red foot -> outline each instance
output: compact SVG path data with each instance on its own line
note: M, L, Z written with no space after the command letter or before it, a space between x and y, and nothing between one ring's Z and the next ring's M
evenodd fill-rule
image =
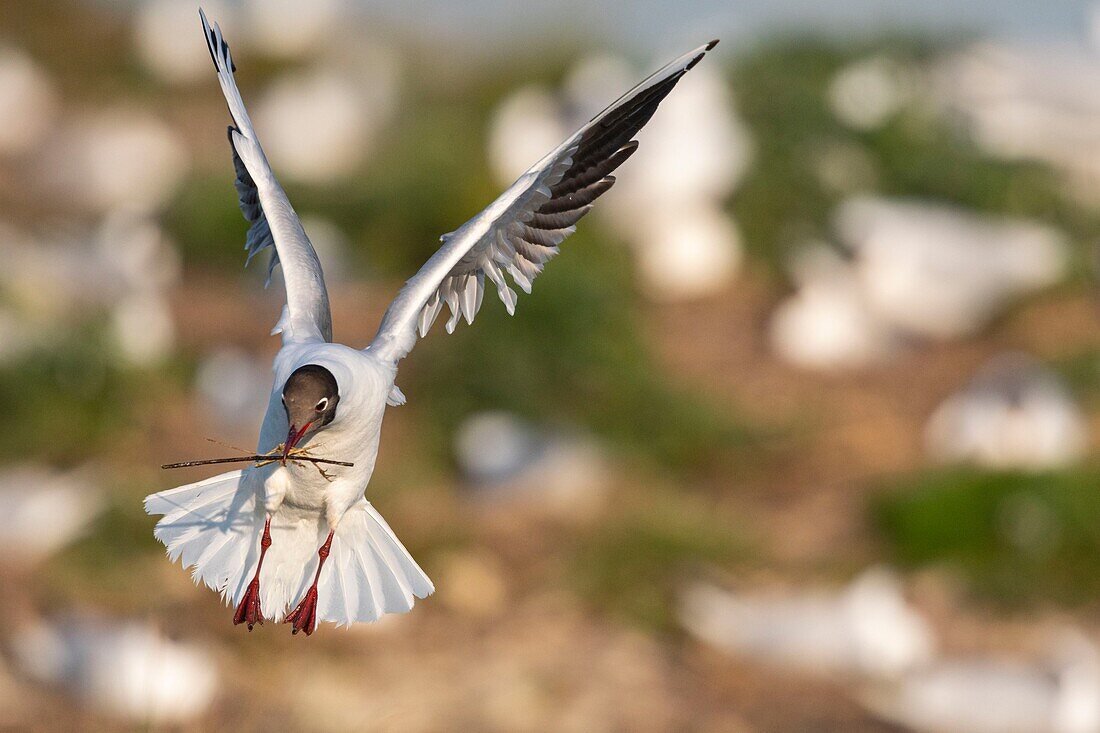
M246 623L249 631L251 632L255 624L263 624L265 620L262 614L260 601L259 588L260 573L265 555L272 542L270 534L270 516L266 521L260 544L261 550L255 574L238 606L235 611L233 621L235 625Z
M259 581L258 577L252 580L235 612L233 620L235 626L245 622L250 632L256 623L262 625L265 620L262 614L260 606Z
M307 636L311 635L316 626L316 609L318 597L318 591L317 586L321 571L329 554L334 532L330 532L325 542L318 550L319 562L314 581L304 597L295 610L286 616L286 621L293 624L292 633L296 635L300 631L304 631Z
M292 633L296 635L300 631L304 631L307 637L311 635L316 625L316 613L318 594L316 586L311 586L302 600L294 611L287 615L286 621L292 623Z

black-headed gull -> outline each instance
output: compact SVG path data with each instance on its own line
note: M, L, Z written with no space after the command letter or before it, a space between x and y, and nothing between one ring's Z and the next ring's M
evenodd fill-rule
M717 42L708 43L674 60L611 105L525 173L481 213L441 239L443 245L403 287L385 313L374 340L362 351L332 342L330 310L320 261L267 161L234 80L232 58L217 23L212 28L202 14L203 28L234 123L229 129L242 211L250 222L246 245L250 256L273 245L272 265L282 262L287 301L274 333L282 333L283 345L274 361L274 382L257 444L260 453L308 448L325 457L353 463L346 467L324 467L284 460L251 467L146 497L146 511L162 515L154 535L200 580L237 607L233 622L252 626L268 618L292 623L294 631L312 632L320 620L346 625L377 620L384 613L407 611L435 587L363 494L374 468L384 410L406 400L394 382L398 363L431 326L446 303L452 312L445 328L451 333L461 317L471 324L481 304L487 279L494 284L510 315L518 297L503 277L506 272L525 291L595 200L615 183L611 174L638 146L632 139L678 82Z

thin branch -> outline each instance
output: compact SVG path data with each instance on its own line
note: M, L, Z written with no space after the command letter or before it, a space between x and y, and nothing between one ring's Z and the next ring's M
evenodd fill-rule
M237 462L254 462L260 465L282 460L281 453L263 455L257 454L233 457L197 460L162 465L161 469L171 469L196 466ZM305 461L317 464L323 464L350 467L355 463L332 460L305 455L293 453L286 458L293 461Z

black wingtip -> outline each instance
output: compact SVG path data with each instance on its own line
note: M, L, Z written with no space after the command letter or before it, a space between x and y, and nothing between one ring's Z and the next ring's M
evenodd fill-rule
M206 40L209 53L215 70L219 69L215 53L213 31L205 14L201 6L198 10L203 27L203 33Z
M714 39L705 45L704 50L696 56L688 63L684 69L684 71L688 71L694 68L702 59L706 53L712 49L719 43L719 39Z

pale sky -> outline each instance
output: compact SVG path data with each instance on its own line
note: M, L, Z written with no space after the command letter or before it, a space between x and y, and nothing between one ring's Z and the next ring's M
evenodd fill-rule
M602 39L624 48L678 47L704 37L721 36L728 47L742 47L775 36L810 31L837 37L871 35L900 30L936 35L976 32L985 35L1032 40L1085 40L1097 0L599 0L567 0L561 2L501 0L358 0L361 8L374 17L392 24L415 26L417 35L426 34L445 42L471 42L502 48L534 37L544 41L555 32L574 36L580 28L589 38Z

